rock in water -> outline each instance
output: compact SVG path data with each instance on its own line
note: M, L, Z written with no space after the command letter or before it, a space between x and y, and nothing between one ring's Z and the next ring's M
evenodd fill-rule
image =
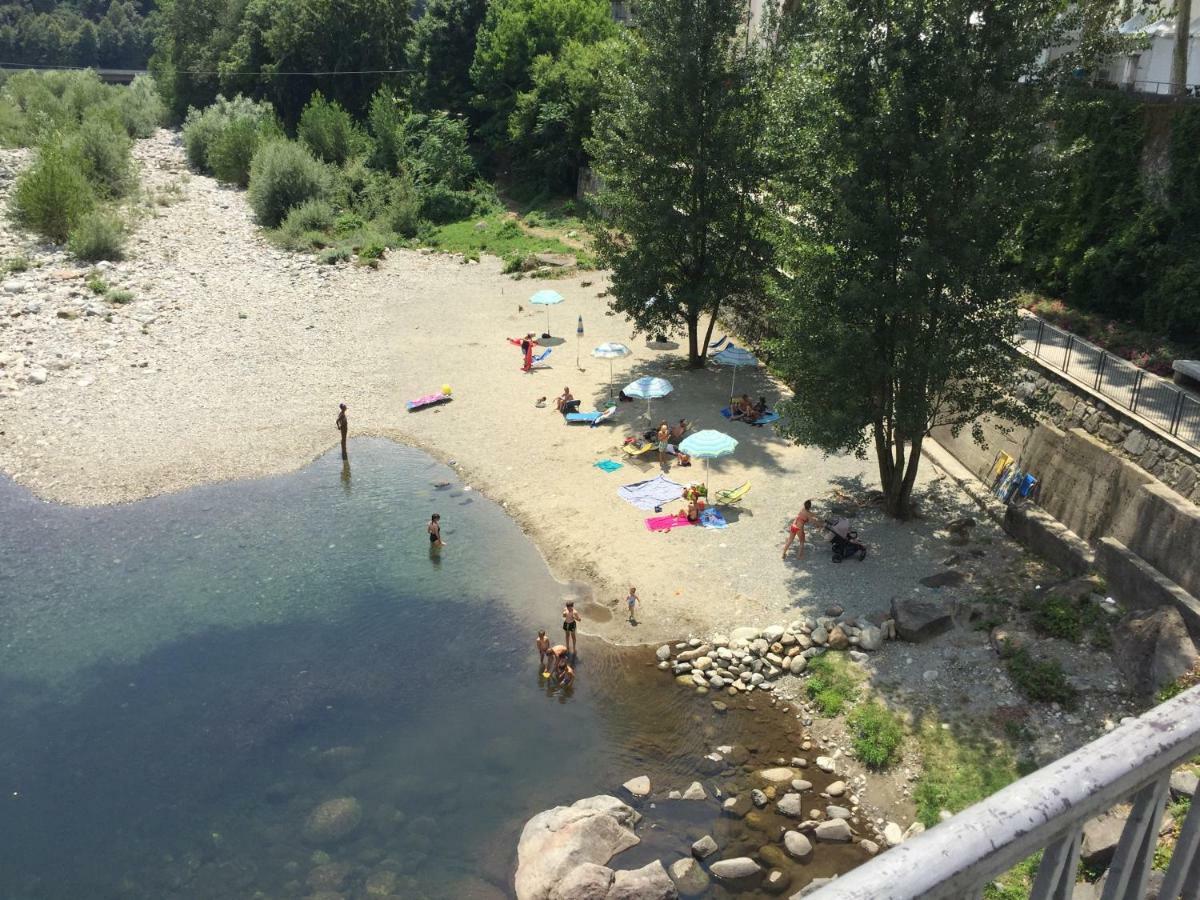
M762 770L757 773L761 779L771 784L785 784L790 782L797 774L791 769L786 767L776 767Z
M668 872L678 891L683 896L698 896L704 893L709 887L709 876L695 859L686 857L678 860L670 866Z
M723 811L727 814L738 818L742 818L752 809L753 805L750 796L746 792L726 799L723 804Z
M717 861L710 866L710 873L718 879L728 881L748 878L761 873L761 867L752 859L748 857L737 857Z
M845 781L835 781L826 788L826 793L831 797L840 797L845 793L846 789Z
M923 642L950 630L953 626L952 611L949 603L938 600L909 597L892 599L892 617L895 621L898 635L901 639L912 642Z
M304 825L304 838L310 842L317 844L331 844L343 840L355 831L361 823L363 814L360 803L353 797L341 797L322 803L311 812Z
M837 818L832 820L819 823L815 829L815 836L819 841L834 842L849 842L851 838L851 830L847 821L841 818Z
M676 900L678 893L676 887L658 859L639 869L615 872L612 884L604 900Z
M682 793L682 800L705 800L707 796L703 786L698 782L692 782L690 786Z
M638 776L624 783L623 787L635 797L640 798L648 796L651 790L651 784L648 776Z
M797 831L787 831L784 835L784 847L789 855L802 861L806 861L811 857L813 850L811 841L804 835Z
M548 900L606 900L615 873L607 867L594 863L584 863L572 869L551 891Z
M830 757L820 756L816 758L816 766L823 771L827 773L834 773L836 769L836 762Z
M692 854L698 859L704 859L716 852L719 848L715 840L709 834L692 843Z
M787 793L780 800L777 805L778 812L785 816L798 819L803 817L802 803L800 794L796 793Z
M665 661L670 659L671 653L670 645L661 645L656 652L656 657L658 661Z
M517 900L549 900L553 888L575 869L585 863L605 864L617 854L639 843L633 828L640 817L634 810L614 797L602 795L581 800L568 807L557 807L538 814L527 822L522 832L518 847L518 863L515 881Z
M883 830L883 834L884 840L888 847L894 847L899 845L903 839L903 831L897 823L893 822L887 822Z

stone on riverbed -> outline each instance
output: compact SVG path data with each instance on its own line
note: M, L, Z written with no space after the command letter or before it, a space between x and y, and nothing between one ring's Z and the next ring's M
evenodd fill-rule
M571 870L550 892L547 900L606 900L615 873L606 866L588 862L580 865Z
M707 796L703 786L698 782L692 782L690 786L682 793L682 800L705 800Z
M840 797L846 792L846 784L842 781L835 781L826 788L826 793L831 797Z
M885 842L888 847L894 847L899 845L903 840L903 832L900 826L894 822L887 822L883 830L883 837Z
M780 814L793 818L798 819L803 816L802 802L800 794L796 793L788 793L777 803L777 808Z
M669 867L669 874L680 894L684 896L697 896L702 894L708 889L710 880L703 868L694 858L686 857L678 860Z
M761 872L761 867L752 859L748 857L736 857L717 861L710 866L710 873L715 877L724 881L732 881L751 877Z
M849 842L852 836L850 827L847 821L841 817L818 823L815 829L815 836L819 841L834 842Z
M309 842L317 844L331 844L343 840L356 830L361 823L363 814L359 801L352 797L341 797L322 803L311 812L305 823L304 836Z
M550 900L552 890L579 866L589 862L602 866L615 855L641 842L632 828L641 817L630 807L614 797L602 795L581 800L570 806L561 806L539 813L527 822L520 837L515 885L518 900Z
M953 626L951 605L945 601L916 597L893 598L891 610L899 638L911 642L923 642L950 630Z
M792 769L785 767L777 767L758 771L757 776L770 784L786 784L796 777L796 773Z
M624 788L635 797L640 798L648 796L651 791L651 784L649 778L643 775L631 779L623 784Z
M827 773L834 773L836 769L836 763L832 758L824 756L820 756L816 758L816 766L823 771Z
M715 840L710 835L707 835L694 842L691 847L692 853L697 859L704 859L716 852L719 848Z
M658 859L638 869L618 871L614 873L613 881L604 900L676 900L678 894L676 887Z
M724 801L722 809L727 814L739 818L743 817L753 808L753 803L749 794L742 793L736 796L730 797Z
M804 835L797 831L786 831L783 840L785 849L789 855L802 861L807 861L812 855L813 849L811 841Z
M671 649L669 645L661 645L656 652L656 658L660 661L664 661L669 660L671 653Z
M729 636L731 643L740 641L748 643L758 638L761 633L760 629L749 627L740 627L732 630Z

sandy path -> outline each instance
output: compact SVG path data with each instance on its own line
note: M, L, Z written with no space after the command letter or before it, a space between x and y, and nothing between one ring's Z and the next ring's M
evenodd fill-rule
M349 403L352 434L380 434L412 443L457 463L466 480L502 503L537 541L557 575L595 583L599 601L612 603L634 582L645 602L640 626L591 619L584 628L621 642L646 641L744 624L766 624L835 602L856 613L881 608L952 552L936 522L888 523L869 510L861 517L872 558L836 567L822 545L797 562L778 559L788 520L805 497L828 498L832 489L874 487L873 465L789 445L770 430L725 423L718 414L730 385L727 371L686 372L681 352L653 350L606 310L601 275L552 282L567 300L551 312L554 333L570 336L550 354L551 367L528 376L519 371L519 352L503 338L544 329L545 313L525 300L545 283L504 277L493 259L469 266L447 256L396 251L378 271L350 266L329 267L281 253L259 238L241 194L183 172L182 152L167 132L138 146L145 179L152 186L185 180L182 199L141 222L131 259L104 274L108 282L132 289L138 300L115 310L91 297L64 258L36 250L45 267L6 282L0 306L0 468L45 498L79 504L122 502L199 483L280 472L305 464L337 441L333 424L339 399ZM622 405L617 424L595 429L567 427L552 409L536 409L533 401L570 386L587 408L607 395L609 364L588 357L587 349L609 339L628 342L635 354L615 365L618 386L646 372L668 376L677 390L654 414L728 431L742 441L735 456L713 464L712 487L754 483L743 509L725 531L691 528L651 535L641 523L646 514L616 497L617 486L657 474L657 463L630 463L613 475L592 467L599 458L623 459L618 446L644 404ZM967 501L926 465L922 487L939 482L926 507L933 521L958 515ZM408 415L403 401L439 388L451 383L456 400L442 408ZM761 374L738 378L755 395L779 396ZM447 554L457 541L488 539L455 531L452 513L446 512ZM586 327L581 370L576 367L574 325L581 314ZM670 473L680 482L703 478L703 464ZM536 598L552 624L560 598ZM0 234L0 252L11 253L19 237ZM46 368L44 384L29 380L38 367ZM413 540L424 540L423 523L414 523Z

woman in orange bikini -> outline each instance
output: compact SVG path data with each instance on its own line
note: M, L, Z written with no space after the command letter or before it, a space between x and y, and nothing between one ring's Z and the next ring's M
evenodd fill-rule
M814 519L811 513L811 498L804 501L803 509L797 514L790 526L787 540L783 549L782 558L786 559L786 555L793 542L799 539L797 555L803 559L805 543L805 526Z

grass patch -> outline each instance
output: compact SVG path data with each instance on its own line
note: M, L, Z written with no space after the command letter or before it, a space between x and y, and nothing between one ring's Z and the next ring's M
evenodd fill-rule
M858 698L861 675L854 666L839 653L826 653L810 659L807 670L810 674L805 687L806 692L822 716L831 717L838 715L844 707Z
M955 734L930 723L919 734L921 752L924 762L923 771L915 787L913 798L917 808L917 819L928 827L937 824L942 809L956 813L1001 789L1019 778L1020 774L1012 749L1008 744L982 733Z
M903 726L899 717L879 703L873 701L857 707L847 719L852 733L855 753L870 769L884 769L898 758L898 751L903 739Z
M106 300L111 303L119 305L124 305L134 301L134 296L131 291L120 289L109 289L105 295Z
M334 264L349 261L351 254L350 250L343 247L330 247L320 253L319 257L319 261L324 264Z
M100 295L106 294L109 288L108 284L101 278L97 275L93 274L86 280L86 286L91 290L93 294Z
M1066 676L1057 660L1037 658L1023 648L1006 653L1005 665L1010 678L1021 693L1029 699L1040 702L1057 702L1064 708L1073 709L1078 701L1078 693L1068 682Z
M1193 686L1200 683L1200 663L1196 663L1192 669L1173 682L1160 689L1156 699L1159 704L1178 695Z
M538 253L548 252L573 255L584 268L593 267L594 261L589 255L569 246L556 238L534 235L514 219L495 213L480 219L474 218L436 227L423 237L422 244L447 252L458 253L470 258L478 258L480 254L487 253L504 259L506 271L521 271L528 258Z
M986 886L984 890L984 900L1028 900L1042 857L1042 850L1024 860L1011 870Z
M6 272L15 274L24 272L30 270L31 264L27 257L21 255L11 258L3 265Z
M1088 599L1075 600L1057 595L1051 594L1041 598L1028 597L1024 607L1031 612L1031 623L1038 634L1079 643L1089 634L1092 645L1100 647L1111 646L1111 632L1104 612Z

